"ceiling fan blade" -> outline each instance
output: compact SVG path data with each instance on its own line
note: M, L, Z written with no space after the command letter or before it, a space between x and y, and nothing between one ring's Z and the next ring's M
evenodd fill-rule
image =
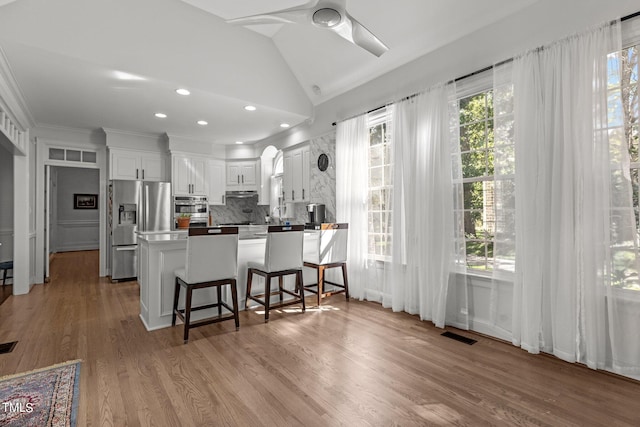
M389 48L364 26L348 14L346 15L351 22L352 32L352 42L378 57L385 53Z
M318 1L311 1L313 2L303 5L285 9L266 14L260 14L226 20L227 23L234 25L250 25L271 24L294 23L305 23L308 21L309 7L315 5Z

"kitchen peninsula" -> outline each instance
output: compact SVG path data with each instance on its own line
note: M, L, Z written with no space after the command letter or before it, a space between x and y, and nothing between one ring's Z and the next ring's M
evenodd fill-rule
M173 271L184 266L187 241L187 231L173 231L164 233L139 234L138 239L138 280L140 287L140 317L148 331L171 326L175 277ZM244 311L247 271L247 263L251 261L261 262L264 256L267 226L263 225L239 226L238 263L238 272L237 283L239 308ZM216 302L215 289L200 289L193 294L194 306ZM197 311L192 314L194 320L211 316L213 309ZM305 271L305 283L310 283L315 278L313 271ZM305 241L315 238L316 231L305 231ZM293 288L294 276L285 278L285 286ZM254 286L264 286L262 277L257 276L254 280ZM229 289L224 289L223 299L230 301ZM178 307L184 307L184 293L181 293Z

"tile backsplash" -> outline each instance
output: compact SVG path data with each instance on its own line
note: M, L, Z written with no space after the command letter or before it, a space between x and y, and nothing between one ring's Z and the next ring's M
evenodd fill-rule
M336 218L336 186L335 163L335 132L330 133L310 140L310 160L311 164L310 173L310 203L320 203L325 204L326 222L334 222ZM265 216L269 215L269 206L257 206L257 197L245 199L238 199L230 198L226 200L226 205L210 205L210 210L214 224L250 222L256 224L265 224ZM307 203L296 203L293 218L288 219L292 224L303 224L308 222ZM318 156L323 153L329 157L329 165L326 171L320 171L317 165Z
M256 224L265 224L265 217L269 212L269 206L257 206L257 197L244 199L228 198L225 205L214 205L210 206L210 211L212 218L214 224L250 222Z

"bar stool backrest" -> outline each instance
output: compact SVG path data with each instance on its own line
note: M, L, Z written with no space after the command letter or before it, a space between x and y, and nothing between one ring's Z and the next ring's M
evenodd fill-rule
M266 240L265 267L268 272L273 272L294 269L302 269L303 263L303 249L304 229L304 225L293 225L289 226L269 226Z
M214 227L212 228L190 228L187 241L185 271L187 283L199 283L237 277L238 228L239 227Z
M346 262L347 258L348 228L348 223L323 223L319 232L315 233L317 238L305 246L304 261L320 265L323 264Z

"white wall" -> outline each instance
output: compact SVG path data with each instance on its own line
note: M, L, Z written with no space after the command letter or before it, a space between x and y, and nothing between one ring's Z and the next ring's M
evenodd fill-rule
M74 194L99 194L99 169L91 169L60 167L52 167L52 176L56 177L52 185L56 185L52 190L52 197L57 198L52 202L56 209L54 216L56 232L51 241L51 252L59 252L83 250L99 250L99 209L74 209ZM54 225L52 222L52 230Z
M0 243L3 243L0 247L0 261L4 261L13 259L13 200L14 195L13 186L13 154L6 150L4 147L0 146Z

